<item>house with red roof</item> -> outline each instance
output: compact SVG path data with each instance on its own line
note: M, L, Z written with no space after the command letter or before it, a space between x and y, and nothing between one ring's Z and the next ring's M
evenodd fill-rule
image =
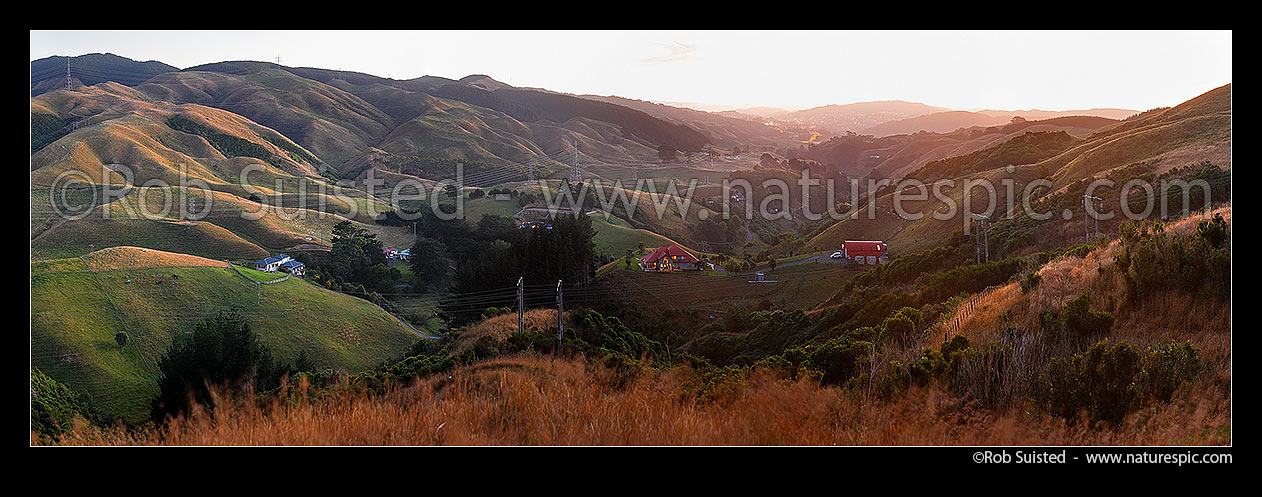
M667 272L697 270L701 269L700 261L697 257L677 245L657 247L649 254L640 259L640 266L643 271L650 272Z

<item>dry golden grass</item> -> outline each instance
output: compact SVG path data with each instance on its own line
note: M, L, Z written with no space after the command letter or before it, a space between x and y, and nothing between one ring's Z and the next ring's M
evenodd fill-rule
M472 326L469 330L461 334L455 342L454 349L456 353L461 353L474 345L478 339L488 336L493 338L497 343L505 340L513 333L517 332L517 315L515 311L511 313L492 317ZM529 333L553 328L557 321L557 311L550 309L534 309L524 312L523 321L525 330Z
M90 270L95 271L109 271L131 269L139 269L165 267L227 267L225 262L196 256L130 246L120 246L107 248L93 252L82 257Z
M947 328L967 336L972 344L998 340L1002 314L1006 314L1019 332L1028 335L1040 331L1039 310L1058 308L1084 290L1091 291L1091 309L1110 312L1115 320L1109 336L1113 341L1123 340L1141 347L1153 347L1172 342L1189 342L1199 349L1207 370L1195 384L1188 387L1187 398L1155 411L1143 411L1135 416L1145 416L1164 425L1195 424L1205 420L1229 420L1231 405L1231 305L1229 300L1225 302L1200 298L1172 289L1146 298L1136 306L1125 303L1123 278L1114 270L1113 257L1121 249L1117 240L1081 257L1064 257L1048 263L1039 270L1042 281L1028 293L1023 293L1018 283L1013 282L955 308L960 324L958 328ZM1167 223L1166 232L1191 233L1198 223L1220 213L1229 223L1232 209L1228 206ZM929 336L934 346L941 343L943 329ZM1033 355L1047 354L1048 350L1038 350ZM1152 430L1138 425L1135 429Z
M1171 291L1147 299L1138 307L1123 305L1123 280L1113 269L1113 258L1120 248L1120 241L1116 240L1081 257L1063 257L1050 262L1038 270L1042 281L1028 293L1023 294L1017 282L1008 283L985 295L960 304L953 312L959 316L959 331L971 340L991 340L997 334L1001 314L1007 313L1019 329L1038 329L1037 312L1043 309L1059 307L1085 289L1092 293L1092 308L1113 313L1116 319L1113 335L1118 338L1143 342L1204 339L1207 334L1230 332L1230 306L1215 305ZM1166 223L1166 233L1191 233L1199 222L1220 213L1230 224L1231 208L1227 206ZM933 344L940 344L942 337L939 331Z
M559 360L532 354L498 359L436 375L378 397L341 390L312 397L304 384L267 405L231 404L176 420L163 428L128 433L120 429L101 429L80 425L59 443L71 445L953 445L1094 445L1229 444L1222 432L1230 417L1217 401L1190 388L1180 392L1174 403L1136 413L1116 427L1078 425L1037 413L988 411L966 403L936 387L914 388L893 400L873 400L808 381L786 382L767 372L756 372L745 384L708 405L681 398L679 387L693 374L684 370L652 371L621 390L608 386L609 371L580 360Z

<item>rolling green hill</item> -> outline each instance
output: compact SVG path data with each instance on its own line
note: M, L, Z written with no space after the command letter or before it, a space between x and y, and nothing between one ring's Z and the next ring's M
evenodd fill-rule
M304 349L319 367L358 372L403 353L418 337L376 305L354 297L327 290L297 278L270 285L256 285L229 269L224 262L133 247L119 247L95 252L85 257L31 263L32 364L73 389L91 394L106 412L134 423L148 415L148 399L157 394L157 364L175 335L190 330L197 321L234 308L246 318L254 330L280 360L291 361ZM114 336L123 331L129 336L125 345L119 346Z
M620 218L611 215L607 220L603 215L592 216L592 224L597 233L594 239L597 253L615 258L623 256L626 252L636 250L641 246L649 248L672 245L678 245L696 253L696 251L663 235L644 229L633 228Z

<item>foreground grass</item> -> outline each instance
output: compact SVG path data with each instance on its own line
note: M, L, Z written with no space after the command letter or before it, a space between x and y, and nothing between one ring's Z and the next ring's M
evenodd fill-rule
M893 400L877 400L807 381L790 382L762 369L725 389L711 402L701 402L686 393L699 379L690 369L651 370L624 384L611 370L576 359L556 359L529 353L460 367L450 374L437 374L378 396L357 392L343 384L317 392L300 383L268 403L224 403L212 413L201 411L160 428L133 432L80 426L58 443L74 445L943 445L1035 444L1100 445L1218 444L1230 442L1229 415L1218 402L1189 389L1175 403L1128 417L1121 426L1081 426L1038 413L986 411L934 387L916 388Z

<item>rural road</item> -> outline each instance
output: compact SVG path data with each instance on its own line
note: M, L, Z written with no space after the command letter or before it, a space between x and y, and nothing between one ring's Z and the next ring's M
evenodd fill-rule
M838 264L846 264L850 262L845 259L833 259L829 257L832 252L826 252L800 260L786 263L777 264L776 269L811 263ZM767 268L746 272L730 272L726 270L721 266L716 264L712 270L728 275L735 276L747 276L752 277L757 271L770 272L774 273L773 269Z
M845 264L850 262L843 258L833 259L829 256L834 252L826 252L811 257L796 261L776 265L777 268L789 267L809 263L820 262L818 263L837 264Z

